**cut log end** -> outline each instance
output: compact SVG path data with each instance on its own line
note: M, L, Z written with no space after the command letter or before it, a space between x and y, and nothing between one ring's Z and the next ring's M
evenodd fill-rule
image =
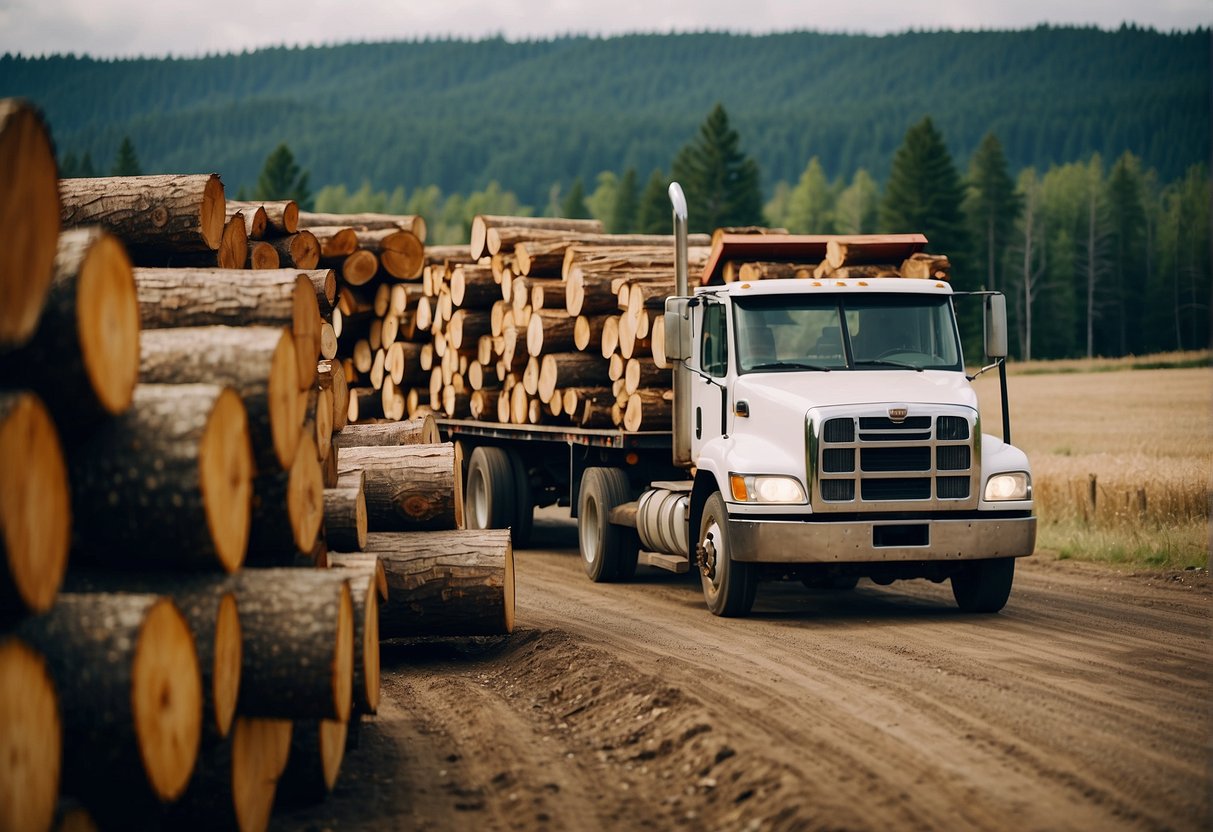
M231 741L232 747L231 784L235 816L240 830L262 830L267 827L272 810L278 780L284 769L289 756L292 732L292 722L288 720L240 717L235 724Z
M48 412L35 395L22 392L0 394L0 459L4 460L6 475L0 478L0 537L7 575L0 579L0 600L5 600L4 582L10 584L18 606L29 612L45 612L53 604L66 568L71 524L70 493L65 463L57 432Z
M227 572L234 572L243 562L249 537L250 517L250 503L252 495L253 459L246 412L238 395L230 388L225 388L217 398L209 416L199 448L201 490L206 508L207 523L221 564Z
M333 672L334 712L342 723L347 722L351 714L353 693L354 637L354 609L348 580L342 584L336 630L336 643L333 662Z
M139 372L139 346L140 314L131 264L121 243L109 234L99 233L80 264L76 311L80 342L85 368L99 403L110 414L120 413L130 406Z
M348 732L348 721L322 720L319 724L321 769L326 790L331 791L336 783L344 756Z
M228 736L234 720L239 687L242 652L242 635L237 604L234 595L229 593L222 596L219 603L214 632L214 651L211 679L213 711L218 736Z
M4 218L7 233L5 244L0 250L0 291L5 302L0 306L0 344L13 345L25 342L35 331L51 279L60 226L60 202L57 189L57 170L49 132L37 110L24 101L9 99L0 101L0 164L3 168L4 187L0 199L0 213Z
M268 391L271 419L271 435L276 458L284 469L290 467L296 455L301 435L300 428L303 422L305 399L298 391L298 360L295 342L286 330L272 354Z
M62 730L54 685L44 661L38 653L18 638L0 638L0 761L0 830L49 829L55 812L60 777Z
M135 731L148 780L157 797L166 802L174 800L184 792L196 759L201 733L202 691L197 655L189 626L175 604L167 599L159 599L148 611L140 630L132 668L132 700Z
M221 241L226 221L226 201L222 183L217 175L211 175L205 186L200 208L201 218L200 226L203 239L212 250L218 250Z

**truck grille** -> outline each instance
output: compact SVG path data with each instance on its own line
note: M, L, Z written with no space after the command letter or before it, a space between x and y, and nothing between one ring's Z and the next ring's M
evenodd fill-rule
M896 422L886 416L828 417L820 423L820 442L814 438L810 417L810 443L814 476L813 503L816 510L853 511L861 508L879 510L929 509L935 507L958 508L957 502L975 503L974 494L977 471L976 437L980 435L974 418L961 415L915 415Z

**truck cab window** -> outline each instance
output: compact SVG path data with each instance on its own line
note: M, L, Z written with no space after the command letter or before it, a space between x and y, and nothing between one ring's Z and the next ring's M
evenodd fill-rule
M726 376L728 367L728 335L724 305L716 303L708 303L704 309L704 320L700 347L701 367L704 372L714 377Z

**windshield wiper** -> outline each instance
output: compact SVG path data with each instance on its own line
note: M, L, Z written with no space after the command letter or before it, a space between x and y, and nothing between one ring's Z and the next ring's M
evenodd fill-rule
M863 366L887 366L914 370L922 373L924 368L910 363L885 359L873 359L869 360L858 360L854 362L854 366L858 367Z
M752 370L802 369L828 372L833 368L820 365L798 362L777 361L758 364L747 369Z

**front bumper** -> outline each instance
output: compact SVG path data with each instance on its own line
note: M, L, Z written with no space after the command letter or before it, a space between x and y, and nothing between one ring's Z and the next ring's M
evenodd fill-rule
M742 562L794 564L827 563L952 561L1025 556L1033 554L1036 535L1036 516L1007 518L999 517L954 520L938 519L839 522L825 521L760 521L731 518L728 523L732 559ZM895 539L907 529L917 540L925 537L926 545L877 545L878 538Z

